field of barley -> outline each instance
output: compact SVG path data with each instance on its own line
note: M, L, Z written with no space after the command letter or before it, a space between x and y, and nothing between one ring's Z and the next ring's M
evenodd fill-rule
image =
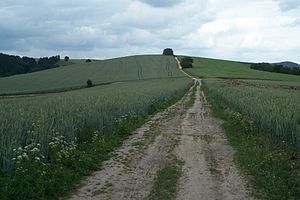
M235 110L242 114L251 118L259 130L270 137L278 138L282 142L298 146L300 149L300 103L299 105L300 94L299 90L300 82L296 83L294 82L290 83L270 81L250 81L206 80L205 85L213 95L215 99L219 99L227 104Z
M148 115L163 109L179 100L192 84L192 80L184 75L177 67L174 57L166 56L151 56L132 56L107 60L87 62L83 60L74 60L68 65L48 70L8 77L0 78L0 199L41 199L58 198L69 193L82 178L98 168L100 163L109 157L111 151L118 147L135 128L144 123ZM247 128L253 128L266 138L293 148L300 149L300 109L299 105L300 93L300 77L298 76L258 71L250 69L250 65L246 63L203 58L194 58L194 68L184 70L191 75L203 78L203 86L207 95L218 103L224 103L240 124L247 123ZM296 184L287 177L292 174L296 174L294 166L294 152L285 157L286 163L281 158L266 166L270 168L259 168L257 163L266 163L265 159L257 161L253 158L251 164L246 158L245 165L257 170L252 174L268 173L269 179L263 180L261 185L274 184L261 193L288 196L292 196L289 192L294 190ZM251 150L251 154L263 146L256 143L242 145ZM269 158L270 150L264 150L264 154L258 158ZM245 138L238 134L239 139L246 141L250 136L247 129ZM87 87L87 80L91 80L94 87ZM243 153L244 158L250 157L249 153ZM279 187L281 179L284 183L282 188ZM282 167L277 169L277 164ZM285 175L281 175L282 170Z
M163 101L185 90L191 81L187 78L181 78L171 79L145 80L136 82L116 83L109 85L100 86L79 90L62 93L25 98L5 99L0 100L0 136L1 140L0 149L0 155L2 159L2 168L9 169L13 168L12 161L13 149L31 144L31 143L40 144L44 156L47 156L49 142L54 135L53 134L58 132L65 137L68 141L72 141L76 138L78 139L92 137L86 135L87 133L82 131L88 126L103 133L112 128L115 122L124 118L129 117L146 114L152 105L158 102Z
M231 144L236 151L235 157L235 161L246 174L254 190L253 195L258 199L298 199L300 195L299 175L300 169L299 165L300 151L300 76L260 71L251 69L248 63L221 60L202 58L194 58L194 68L184 70L194 76L203 78L203 88L212 109L214 115L224 120L223 127Z
M48 70L32 73L0 78L0 124L0 159L1 163L0 178L0 199L40 199L58 197L70 191L73 186L81 180L82 176L97 168L100 163L107 158L112 150L121 144L124 139L136 128L146 120L148 115L165 108L179 99L191 85L192 81L180 72L173 57L163 56L133 56L108 60L87 62L76 60L72 64ZM94 87L87 87L87 80L92 80ZM18 94L29 94L24 96Z
M216 98L226 102L230 107L253 120L258 128L264 133L272 137L280 139L282 142L291 143L298 146L300 145L300 109L299 105L300 93L300 76L268 72L254 70L250 68L250 64L239 62L202 58L195 57L194 60L194 68L185 70L189 73L196 76L206 78L204 82L206 86L214 96Z
M164 78L181 77L185 76L180 71L175 68L176 65L173 57L165 56L152 56L132 56L107 60L93 61L88 63L83 60L72 61L73 64L49 70L41 71L33 73L17 75L9 77L0 78L0 94L11 94L40 92L60 90L65 89L80 88L86 86L86 81L91 80L95 84L105 84L114 82L151 79Z

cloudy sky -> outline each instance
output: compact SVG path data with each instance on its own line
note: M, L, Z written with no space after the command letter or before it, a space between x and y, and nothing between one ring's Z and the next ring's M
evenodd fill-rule
M108 58L136 54L160 54L165 47L172 47L176 54L181 54L246 61L275 61L288 60L300 62L300 0L254 0L250 1L238 0L84 0L24 0L20 1L12 0L0 0L0 52L37 57L60 54L61 56L68 55L72 58Z

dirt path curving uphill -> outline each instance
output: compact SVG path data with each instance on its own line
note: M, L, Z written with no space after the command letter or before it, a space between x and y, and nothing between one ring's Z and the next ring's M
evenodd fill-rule
M234 152L232 148L228 143L221 128L221 121L211 117L210 112L203 93L201 90L201 81L197 80L198 84L195 96L195 103L189 108L186 106L192 94L192 89L177 103L162 112L155 115L145 124L140 128L127 140L126 140L121 148L114 152L114 156L103 164L102 169L89 177L83 182L82 187L70 198L75 200L84 199L147 199L151 192L156 174L162 168L168 163L170 155L175 155L178 159L183 161L183 175L179 180L177 194L177 199L179 200L240 199L251 199L248 195L245 181L239 172L233 161Z

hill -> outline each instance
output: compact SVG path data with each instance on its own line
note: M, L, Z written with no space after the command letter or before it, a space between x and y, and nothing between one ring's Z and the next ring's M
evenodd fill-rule
M297 63L288 61L284 61L284 62L273 63L273 65L281 65L285 67L289 67L292 68L296 67L300 68L300 65Z
M81 60L71 61L75 64L28 74L17 75L9 77L0 78L0 94L28 93L52 91L55 90L62 90L70 88L85 87L87 79L92 80L93 84L105 84L114 82L151 79L156 78L161 78L182 77L184 76L180 71L176 69L176 64L174 57L154 55L150 56L134 56L97 61L87 62Z
M193 68L185 69L186 72L190 74L198 77L209 78L216 78L229 79L227 78L236 79L252 79L269 80L292 81L300 81L300 77L294 75L282 74L255 70L250 68L251 63L247 63L232 61L214 59L198 57L193 57L194 61Z

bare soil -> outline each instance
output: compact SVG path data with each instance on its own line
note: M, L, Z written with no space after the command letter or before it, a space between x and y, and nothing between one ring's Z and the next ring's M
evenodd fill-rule
M206 101L205 97L199 86L198 86L195 103L186 113L182 121L181 126L182 132L180 142L176 150L178 157L185 162L183 170L185 175L180 180L177 198L179 200L213 199L226 199L230 200L239 199L250 199L246 186L246 182L233 162L234 152L232 148L228 143L221 127L221 121L212 117L210 113L209 106Z
M226 84L231 86L242 87L249 87L266 88L282 89L299 90L300 90L300 86L296 86L280 85L275 85L259 83L252 83L240 80L233 79L229 79L229 80L222 81Z
M185 107L193 91L191 90L177 103L162 112L156 114L146 123L141 127L135 131L129 139L125 141L121 148L115 151L111 159L107 161L103 164L101 169L83 181L81 187L74 193L70 199L78 200L83 199L147 199L151 192L157 172L167 164L175 156L184 162L183 167L183 175L180 179L178 184L177 199L198 199L250 199L246 186L246 182L233 162L234 151L228 143L220 126L221 122L210 115L209 107L206 102L204 95L199 85L197 86L196 99L194 105L190 108Z

